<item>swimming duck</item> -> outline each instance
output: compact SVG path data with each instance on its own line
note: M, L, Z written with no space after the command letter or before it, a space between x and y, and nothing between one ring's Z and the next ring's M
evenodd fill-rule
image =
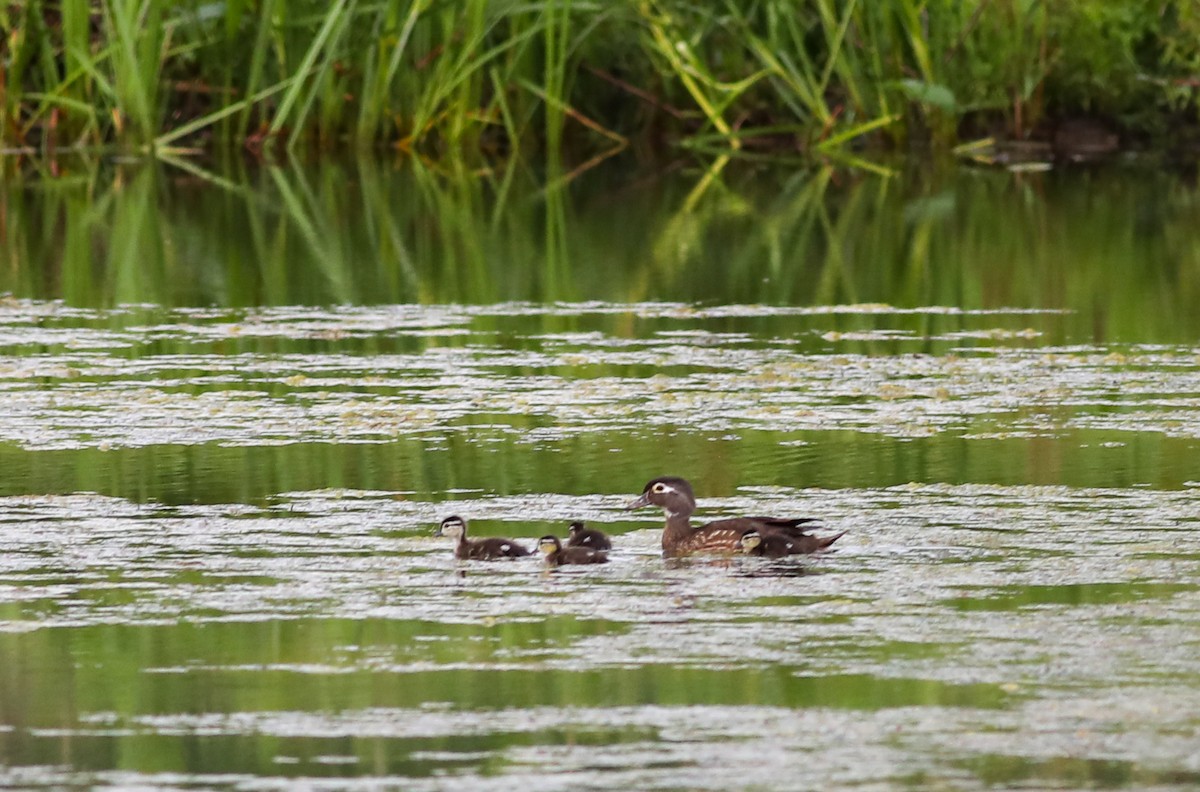
M560 540L556 536L548 535L539 539L538 548L545 556L545 560L548 566L557 566L565 564L599 564L608 562L607 554L602 551L580 546L574 546L562 547Z
M457 558L465 560L492 560L506 558L513 558L532 555L528 549L512 540L498 537L490 537L474 540L467 540L467 525L465 519L453 514L442 521L435 535L458 539L454 553Z
M753 531L761 536L760 543L776 544L775 536L782 536L796 545L788 553L810 553L827 548L845 533L822 537L805 533L805 525L814 522L813 518L744 517L717 520L695 528L690 525L690 517L695 510L696 504L691 485L683 478L668 476L653 479L645 485L641 496L628 504L627 509L634 509L652 505L662 507L666 513L666 522L662 539L663 555L669 557L701 553L735 553L742 550L740 539L744 535Z
M768 558L781 558L789 555L808 554L824 549L832 541L824 537L805 535L794 537L779 533L770 532L763 534L753 530L742 535L737 544L743 553Z
M596 529L587 529L583 521L576 521L571 523L569 528L568 547L584 547L596 550L609 550L612 546L610 538L604 533Z

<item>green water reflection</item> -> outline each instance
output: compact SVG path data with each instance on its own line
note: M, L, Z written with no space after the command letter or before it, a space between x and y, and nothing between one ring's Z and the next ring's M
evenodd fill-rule
M1089 583L1057 586L1024 586L1013 590L991 591L985 596L973 597L968 594L946 603L957 609L969 611L995 610L999 611L1012 610L1024 607L1046 605L1098 605L1118 603L1130 603L1152 598L1169 598L1181 593L1191 593L1200 588L1189 584L1115 583Z
M579 495L598 493L624 495L639 491L649 472L671 471L683 474L709 496L731 494L742 482L827 489L894 486L916 481L957 483L1042 484L1121 488L1146 484L1156 489L1177 489L1196 476L1196 441L1159 435L1079 431L1059 440L1031 439L984 440L943 437L900 439L845 432L808 432L782 435L805 445L778 446L779 435L745 432L738 439L693 432L672 437L592 435L531 445L508 437L481 444L483 434L432 441L402 440L376 444L296 444L262 447L229 447L215 444L179 446L159 445L135 448L34 451L0 445L0 464L7 473L0 481L0 495L89 491L140 501L183 503L269 503L277 493L339 488L406 492L415 497L441 501L452 489L507 494L549 491ZM1121 445L1105 448L1101 444L1118 438ZM596 481L596 471L606 471L605 481Z
M1153 769L1132 761L1089 759L1065 756L1041 760L1034 760L1017 756L991 755L963 764L990 786L1019 786L1033 781L1068 788L1104 789L1128 787L1146 788L1158 785L1188 787L1200 786L1200 773Z
M410 779L504 776L510 787L619 756L644 775L620 777L620 788L726 788L775 780L742 772L802 763L804 788L1037 784L1189 786L1189 764L1161 747L1195 727L1196 525L1200 312L1200 192L1188 176L1125 165L1034 174L918 166L891 179L829 170L608 170L549 191L523 172L450 178L405 160L286 166L196 163L207 173L142 162L105 162L6 179L0 186L0 490L7 512L0 515L0 786L89 786L104 772L115 786L271 786L268 779L392 776ZM644 516L616 511L651 475L684 474L702 497L797 502L847 533L835 555L792 564L663 565ZM628 544L605 567L542 575L537 564L460 568L428 531L450 501L484 533L534 537L575 508ZM1162 772L1070 739L1086 730L1148 734L1127 756L1161 762ZM605 777L590 775L545 788L604 788Z
M1014 306L1070 309L1063 321L1077 339L1145 341L1193 340L1200 325L1200 314L1182 308L1200 302L1200 252L1192 242L1200 196L1193 183L1173 173L1130 167L1014 175L1003 171L935 169L890 179L824 171L728 170L711 182L685 170L649 179L619 172L547 192L523 178L446 178L415 165L369 162L304 167L218 168L219 185L149 163L82 167L68 177L11 179L0 185L0 288L21 297L65 300L69 305L101 307L127 303L225 306L607 300L818 305L883 302L905 307L936 305L981 308Z
M391 620L319 620L138 626L119 625L0 634L0 724L0 757L19 765L69 764L78 771L128 769L143 773L252 774L265 771L312 776L382 773L427 776L444 767L466 763L486 774L501 750L524 745L594 744L601 746L660 738L656 730L634 727L529 728L509 732L502 725L485 734L373 737L336 734L344 730L420 732L422 726L397 727L429 712L428 730L438 731L437 712L476 711L549 708L572 713L587 708L722 706L808 707L870 710L922 706L993 708L1005 705L1007 695L996 685L854 675L803 676L785 666L712 669L659 665L581 670L539 668L540 661L522 661L531 668L479 668L517 649L547 649L623 628L608 622L552 618L487 625ZM443 670L387 670L386 664L463 664L462 668ZM290 736L260 732L272 728L315 735ZM324 714L329 723L305 721L305 713ZM421 758L423 752L448 752L453 755ZM372 713L355 725L353 713ZM342 757L323 764L321 757Z

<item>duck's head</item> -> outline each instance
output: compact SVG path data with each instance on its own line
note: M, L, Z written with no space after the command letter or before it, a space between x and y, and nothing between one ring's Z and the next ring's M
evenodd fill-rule
M569 527L569 534L572 538L585 529L585 523L582 521L573 521Z
M540 538L538 542L538 548L540 552L547 555L561 551L561 543L559 539L551 534Z
M667 476L653 479L646 484L641 495L627 505L625 509L635 509L651 505L659 506L670 514L683 514L690 515L695 509L695 500L691 486L684 478Z
M466 521L462 518L456 515L451 515L443 520L435 533L436 536L443 536L455 539L460 539L466 535Z
M738 544L742 552L750 553L762 543L762 536L756 531L749 531L740 537Z

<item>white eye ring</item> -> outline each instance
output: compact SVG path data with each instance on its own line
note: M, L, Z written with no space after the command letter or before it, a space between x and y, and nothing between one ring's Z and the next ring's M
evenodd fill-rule
M666 491L667 489L666 485L660 482L654 485L653 490L656 493L661 493Z

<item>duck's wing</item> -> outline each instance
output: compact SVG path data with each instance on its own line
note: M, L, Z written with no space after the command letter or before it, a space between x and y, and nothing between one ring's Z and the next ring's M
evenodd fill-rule
M806 517L802 518L782 518L774 517L754 516L740 519L749 520L773 531L795 536L804 536L806 531L816 527L821 518Z
M714 521L695 528L693 532L672 549L674 555L698 553L740 553L740 538L747 533L754 531L763 535L765 543L778 537L791 542L794 548L779 555L809 553L827 547L844 534L840 533L831 537L820 537L805 533L804 527L814 522L811 518L791 519L741 517Z
M713 521L693 529L694 533L712 530L735 530L739 536L752 531L763 533L781 534L799 537L807 535L806 531L816 526L812 523L818 522L813 518L802 518L796 519L761 517L738 517Z
M759 547L763 549L761 554L773 557L781 557L789 555L809 554L825 550L847 533L843 531L829 536L820 536L809 534L794 536L783 533L771 533L765 534Z
M675 555L698 553L731 553L740 552L740 539L745 533L762 530L764 526L756 521L745 518L730 518L711 522L697 527L673 549Z
M606 553L582 546L566 547L562 552L561 562L569 564L595 564L608 563L608 559Z
M531 555L532 551L528 549L524 546L510 539L501 539L500 549L502 554L506 557L522 557Z
M513 540L499 537L490 537L473 541L469 558L480 559L511 558L529 556L531 551Z
M588 532L581 541L581 545L597 550L607 550L611 549L612 545L610 538L602 532L594 530Z
M577 547L590 548L594 550L606 550L611 549L611 542L608 536L599 530L590 529L574 534L568 539L568 547Z

